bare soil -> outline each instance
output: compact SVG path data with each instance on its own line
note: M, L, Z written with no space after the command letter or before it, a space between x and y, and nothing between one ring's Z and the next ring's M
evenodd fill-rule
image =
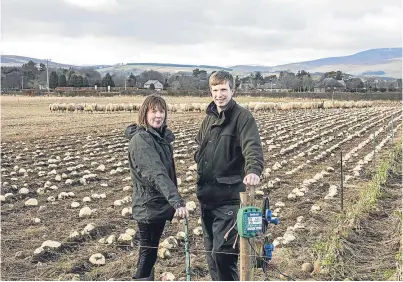
M123 137L124 128L136 120L136 113L121 112L109 114L50 113L48 105L55 102L119 103L140 102L143 97L82 98L40 97L1 97L1 167L2 171L1 194L14 193L1 206L1 275L3 280L130 280L136 264L138 251L138 241L134 238L132 246L119 243L109 245L98 243L99 239L114 234L118 236L128 228L137 229L136 223L121 214L122 209L130 204L114 207L114 201L131 195L131 191L123 191L123 187L131 185L126 161L128 140ZM279 215L281 221L278 226L273 226L269 236L271 240L283 235L288 226L293 226L299 216L303 216L304 229L296 231L296 240L276 248L272 263L281 271L299 280L311 280L322 277L304 273L301 269L302 262L314 262L313 246L327 230L327 225L340 211L340 199L324 200L330 185L339 183L339 148L321 160L315 161L313 157L355 132L348 128L355 125L360 129L369 126L368 130L344 143L341 149L346 153L381 127L386 127L377 137L378 142L391 134L388 125L392 113L401 114L398 107L384 107L375 109L341 109L254 113L264 142L265 167L272 167L276 162L287 161L280 170L273 171L258 188L270 193L272 208L279 201L286 203ZM186 201L197 201L193 188L196 183L185 181L189 167L193 165L194 139L205 113L169 113L169 126L177 136L174 146L175 153L185 154L182 159L175 159L178 175L183 182L179 189L190 188L190 192L182 194ZM192 234L193 229L199 226L200 210L196 209L189 219L192 261L192 281L210 280L203 245L203 237ZM162 272L171 271L179 281L185 279L185 255L183 242L171 251L171 259L158 259L156 266L156 280L161 279ZM314 185L305 196L294 200L287 199L287 195L304 181L330 166L334 168L334 172ZM62 248L38 258L32 254L46 240L54 240L62 243ZM365 173L351 181L345 192L345 204L352 202L357 194L354 188L367 181ZM355 164L373 149L371 143L357 152L345 169L350 173ZM174 221L166 226L162 240L184 230L184 223ZM69 234L73 231L81 232L88 223L92 223L97 227L94 231L76 241L69 240ZM254 273L255 280L279 279L279 273L273 269L266 274L258 268ZM98 267L91 265L88 260L93 253L103 253L107 264ZM317 137L286 154L281 154L280 150L310 136ZM86 206L98 211L89 218L78 218L79 209ZM47 181L57 186L58 190L49 190L43 195L37 195L37 189L43 187ZM88 181L87 185L80 184L79 180L87 171L98 174L96 178ZM83 203L82 199L95 193L106 193L106 199L94 199L88 203ZM289 176L284 173L308 160L312 161L301 170ZM58 174L65 173L74 184L56 181L54 171ZM318 144L320 149L291 161L292 157L309 149ZM59 192L75 192L75 198L57 200ZM29 198L38 198L39 206L27 207L23 204ZM310 209L313 204L321 205L322 213L311 214ZM189 98L167 98L170 103L189 102ZM272 189L265 188L268 182L277 178L281 179ZM335 131L319 136L327 127L331 128L342 126ZM272 140L277 147L268 152L267 140ZM17 192L24 187L29 189L29 195L21 195ZM389 141L381 151L386 152L393 146ZM398 195L393 195L393 203L391 211L396 207ZM70 208L73 201L81 203L78 209ZM95 170L102 163L107 169L103 172ZM26 176L18 173L21 167L28 171ZM60 162L53 164L48 160L60 157ZM47 201L48 196L55 196L56 202ZM196 99L190 102L209 102L205 99ZM395 137L398 141L402 134L400 129ZM33 218L41 218L40 224L33 222ZM119 167L123 172L110 174ZM257 198L256 205L261 206L261 198ZM322 142L329 137L335 137L326 143ZM395 126L401 126L401 121L396 121ZM278 136L271 135L286 130ZM379 277L374 274L368 280ZM374 122L367 122L371 118L375 118ZM243 102L250 98L241 97ZM367 262L372 259L368 253Z
M343 238L341 245L341 250L340 263L345 271L334 279L341 280L348 278L351 280L401 280L401 266L402 258L401 254L402 242L402 159L400 154L392 168L388 172L388 176L386 184L382 186L382 193L375 208L361 218L359 226L355 228L348 238Z

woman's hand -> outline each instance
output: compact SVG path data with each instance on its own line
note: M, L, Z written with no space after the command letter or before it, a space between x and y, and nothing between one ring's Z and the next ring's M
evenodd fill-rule
M177 208L174 216L176 216L182 218L189 217L189 213L186 207L181 207Z

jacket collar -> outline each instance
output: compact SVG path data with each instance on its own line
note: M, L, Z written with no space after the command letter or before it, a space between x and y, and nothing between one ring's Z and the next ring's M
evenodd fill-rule
M168 129L166 124L163 124L161 128L160 129L156 129L152 127L148 126L146 130L147 131L154 136L160 141L164 140L168 142L168 143L172 143L175 139L175 137L171 130Z
M208 106L206 110L206 114L211 115L213 115L220 119L222 118L224 119L229 116L233 109L236 104L236 102L232 99L231 99L224 110L219 113L216 105L214 101L211 102Z

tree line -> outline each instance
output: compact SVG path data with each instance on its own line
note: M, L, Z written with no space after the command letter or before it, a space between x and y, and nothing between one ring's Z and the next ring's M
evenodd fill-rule
M312 91L315 84L313 79L310 73L304 70L300 70L296 74L290 71L280 71L279 76L273 74L264 76L260 71L253 72L248 76L240 78L237 75L235 79L236 86L241 88L245 90L264 89L268 88L275 89L292 89L296 91L302 92L307 91Z
M250 73L250 75L240 78L237 76L235 80L237 88L244 90L269 89L277 89L298 92L312 92L316 88L324 89L326 91L333 91L366 92L368 91L373 92L400 91L402 88L402 79L390 80L386 80L379 78L369 77L364 80L341 71L331 71L323 73L320 77L313 78L312 75L304 70L300 70L296 73L289 71L280 71L278 76L273 74L264 76L260 71Z
M157 80L162 83L164 89L179 90L209 90L207 71L199 68L194 69L190 72L164 73L153 70L144 71L137 75L117 72L110 74L109 72L104 75L92 68L54 68L49 67L49 88L54 89L57 87L94 87L95 85L103 87L111 86L112 87L132 87L143 88L145 83L150 80ZM278 75L272 74L265 74L259 71L253 72L245 76L236 75L235 80L236 88L240 90L273 89L280 89L298 92L312 92L316 86L327 90L344 89L347 91L363 92L370 91L396 91L402 88L402 80L400 79L390 81L374 78L368 78L364 81L361 79L339 71L332 71L324 73L320 78L315 77L305 70L301 70L295 73L291 71L280 71ZM1 67L1 81L3 89L40 88L46 88L47 84L47 77L46 66L42 63L38 65L31 60L20 67ZM150 88L155 90L155 86L151 83Z
M111 75L108 73L102 78L101 74L92 68L82 68L78 69L68 68L48 68L49 76L49 88L53 89L57 87L93 87L94 85L103 86L111 85L111 87L115 86ZM46 66L42 63L38 65L31 60L19 67L1 67L1 81L3 89L8 89L47 88L47 75Z

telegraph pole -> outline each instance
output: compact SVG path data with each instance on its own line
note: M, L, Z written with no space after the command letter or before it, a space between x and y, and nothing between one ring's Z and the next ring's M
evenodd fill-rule
M23 91L24 87L24 75L22 75L21 84L21 88Z
M47 79L47 90L49 96L49 78L48 65L49 59L46 59L46 65Z

